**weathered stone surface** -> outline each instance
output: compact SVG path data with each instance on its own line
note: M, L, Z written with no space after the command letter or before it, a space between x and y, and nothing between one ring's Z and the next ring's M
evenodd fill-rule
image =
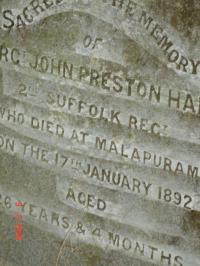
M31 0L0 0L0 7L0 210L0 265L12 266L17 265L70 265L97 266L117 265L150 266L159 265L182 266L200 266L200 260L200 148L199 126L200 110L200 101L199 14L200 6L199 1L129 0Z

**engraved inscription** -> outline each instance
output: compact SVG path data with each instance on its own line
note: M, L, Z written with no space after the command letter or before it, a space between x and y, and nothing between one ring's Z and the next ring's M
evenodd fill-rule
M33 202L25 200L24 205L20 207L18 211L22 214L23 218L29 217L33 220L48 224L66 231L73 226L72 230L80 239L84 240L89 239L89 241L95 238L95 243L99 245L103 245L102 239L106 240L106 244L107 248L115 250L121 250L125 251L127 255L135 255L145 261L152 261L155 263L161 263L164 265L174 265L181 266L185 265L184 261L185 259L183 255L178 255L168 247L161 248L152 243L143 241L140 239L135 240L132 235L127 235L110 228L104 229L100 225L90 224L89 229L87 224L81 221L72 219L64 214L56 212L53 210L45 208ZM14 202L14 198L12 198L8 195L1 193L1 200L2 206L9 209L13 210ZM9 205L4 203L5 199L9 200Z
M181 53L175 46L164 28L145 10L140 5L140 4L135 1L129 0L126 1L122 0L110 0L113 7L118 8L123 10L126 16L130 16L135 18L140 24L146 30L153 40L162 51L167 58L168 62L175 65L177 70L190 73L196 75L199 73L200 60L196 59L190 59L183 55Z
M3 10L2 14L4 19L2 27L7 30L11 30L14 26L18 28L28 25L34 21L34 19L42 13L46 11L54 6L58 5L64 1L62 0L31 0L28 5L24 7L21 13L17 14L13 14L13 11L8 9L9 10Z
M78 66L71 62L56 58L44 55L36 55L31 58L19 49L15 48L9 49L4 45L0 45L0 61L5 62L9 62L14 65L23 65L24 59L27 67L39 73L50 74L71 81L77 81L87 85L101 89L100 92L114 95L133 100L136 99L140 101L150 101L152 104L157 105L163 104L170 109L174 109L186 113L190 113L196 116L200 116L200 96L195 93L182 90L167 88L163 88L158 84L148 84L145 80L139 79L133 75L127 77L118 73L114 73L113 71L104 71L94 68L82 65ZM28 84L22 84L22 88L21 89L24 97L26 94L27 88ZM122 72L122 69L118 70Z
M0 4L0 144L0 233L2 240L0 244L0 261L7 265L7 254L9 254L9 266L16 264L31 265L35 264L60 265L133 265L198 266L200 259L199 251L200 209L200 148L200 100L199 85L200 69L198 29L198 12L200 5L195 1L188 3L164 1L112 0L95 1L91 0L27 0L11 1L2 0ZM9 229L18 218L19 226ZM13 233L21 242L17 243L13 237ZM23 244L23 251L16 246Z

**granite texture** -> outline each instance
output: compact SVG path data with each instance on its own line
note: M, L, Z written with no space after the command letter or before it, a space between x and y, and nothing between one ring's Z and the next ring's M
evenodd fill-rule
M75 266L79 265L86 266L200 266L200 148L200 90L200 38L199 34L200 14L200 3L196 0L179 0L175 1L150 0L0 0L0 265L11 266Z

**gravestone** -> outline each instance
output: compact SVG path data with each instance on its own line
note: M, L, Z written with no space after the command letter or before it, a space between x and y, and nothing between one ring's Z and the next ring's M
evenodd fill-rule
M0 191L0 265L13 266L42 265L59 266L63 265L106 266L116 265L148 266L159 265L182 266L200 266L200 260L200 148L200 90L200 64L199 45L200 1L125 0L0 0Z

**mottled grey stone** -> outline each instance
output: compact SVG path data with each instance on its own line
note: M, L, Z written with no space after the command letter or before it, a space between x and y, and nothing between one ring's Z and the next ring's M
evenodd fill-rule
M185 266L200 266L200 172L199 168L200 142L199 132L200 102L199 86L200 82L199 36L200 6L199 1L129 0L17 0L0 0L0 265L11 266L44 265L61 266L94 266L152 266L156 265Z

